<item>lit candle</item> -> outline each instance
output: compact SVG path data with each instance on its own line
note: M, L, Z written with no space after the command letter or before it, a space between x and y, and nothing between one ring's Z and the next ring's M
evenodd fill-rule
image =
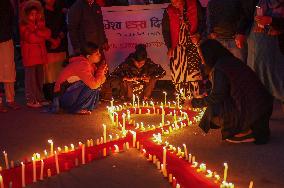
M138 95L137 97L137 104L138 106L136 107L140 108L140 104L138 103L140 103L140 99Z
M180 188L180 184L177 183L176 188Z
M41 160L41 167L40 176L40 180L43 180L43 176L44 166L44 162L45 161Z
M253 188L253 181L250 181L249 188Z
M9 169L9 163L7 153L4 151L3 150L4 157L6 168L7 169Z
M169 174L169 183L172 183L173 179L173 178L172 174Z
M113 108L114 103L114 99L112 97L111 104L111 108Z
M85 144L82 144L81 148L82 146L82 163L84 166L85 162Z
M74 151L75 149L74 144L69 145L71 146L71 151Z
M50 138L50 140L48 140L48 142L50 145L50 155L53 155L54 153L54 147L53 142Z
M106 143L106 126L107 125L103 124L103 142Z
M133 136L133 146L135 149L136 143L136 132L135 131L131 131L131 132Z
M129 122L131 118L130 110L127 110L127 118Z
M107 152L106 148L103 148L103 156L106 157L106 150Z
M21 175L22 183L22 187L25 187L26 186L25 181L25 165L22 161L21 164Z
M64 146L64 150L66 153L69 152L68 146Z
M164 95L164 103L166 106L167 102L167 92L164 91L163 93Z
M115 153L119 153L119 149L118 145L114 145L115 149Z
M178 93L177 95L177 106L179 109L180 105L180 97Z
M184 149L185 159L188 160L188 153L187 148L185 144L183 144Z
M162 110L162 126L166 125L165 124L165 112L163 106L161 106Z
M227 181L228 169L228 164L226 163L224 163L224 174L223 181L226 182Z
M135 98L136 98L134 94L133 95L132 101L133 99L132 104L133 108L135 105Z
M4 184L2 175L0 173L0 188L4 188Z
M60 173L59 166L58 156L56 150L54 153L55 157L55 162L57 175L58 174Z
M126 114L124 112L122 115L123 120L122 131L124 133L125 133L125 129L126 119Z
M32 161L33 171L33 182L34 182L38 181L36 179L36 161L34 157L32 157Z
M166 147L163 147L163 170L166 170L166 157L167 151Z

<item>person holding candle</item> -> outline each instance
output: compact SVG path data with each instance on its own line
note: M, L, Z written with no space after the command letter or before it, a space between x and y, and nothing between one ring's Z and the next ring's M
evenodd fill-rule
M202 31L202 15L201 6L198 0L171 0L171 4L167 7L164 13L162 21L162 27L163 37L168 50L167 54L170 60L170 64L172 81L175 87L176 93L179 94L182 99L189 95L198 95L202 85L201 64L201 60L200 56L198 52L198 47L200 39L200 35Z
M207 133L210 128L217 128L221 126L222 138L232 143L253 142L257 144L264 144L268 142L270 137L269 122L273 107L273 98L260 81L254 72L237 58L220 43L218 41L210 39L201 44L201 49L205 62L205 72L208 75L213 86L209 95L202 98L196 98L186 101L187 104L192 107L197 108L207 107L205 114L202 118L199 126Z
M160 65L156 64L148 57L146 49L146 45L142 44L138 44L135 48L135 52L130 54L123 63L120 64L114 71L111 76L115 78L120 79L122 91L121 92L121 98L127 100L132 98L134 93L139 95L145 100L149 99L154 88L157 80L158 80L165 76L166 72Z
M85 114L91 114L91 112L96 106L98 104L100 91L100 86L104 83L106 78L105 75L107 71L107 66L105 62L101 58L101 54L98 45L92 43L88 43L82 50L82 55L70 59L70 64L64 68L56 82L54 91L56 96L53 101L52 110L54 112L58 112L60 108L70 113Z

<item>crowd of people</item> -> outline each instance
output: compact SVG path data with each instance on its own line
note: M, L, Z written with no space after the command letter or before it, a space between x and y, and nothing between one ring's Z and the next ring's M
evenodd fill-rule
M185 100L186 105L192 107L207 107L205 114L200 124L201 128L206 132L211 128L221 128L223 139L232 142L249 142L266 143L269 138L269 119L272 113L273 105L273 98L279 100L284 107L284 0L209 0L206 9L202 7L199 0L115 0L78 0L74 1L54 0L23 0L19 3L12 0L1 0L0 5L0 82L3 83L5 94L0 94L0 112L7 112L9 108L17 110L21 107L15 102L14 84L16 79L14 56L13 32L16 25L19 30L22 61L25 71L25 97L27 106L36 108L48 105L51 112L58 112L62 110L70 113L85 114L90 114L98 103L103 85L113 79L119 80L120 86L119 98L124 101L131 100L134 94L138 94L145 100L149 100L156 83L160 79L166 75L165 70L149 58L145 44L138 44L133 52L110 74L106 65L104 51L110 49L104 27L101 6L123 6L170 2L163 15L162 24L162 31L165 44L168 49L167 55L170 62L171 77L176 93L180 94ZM15 16L19 21L15 25Z

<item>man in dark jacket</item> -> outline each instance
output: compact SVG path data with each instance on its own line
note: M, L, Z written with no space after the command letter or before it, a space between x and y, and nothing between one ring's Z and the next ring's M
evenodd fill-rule
M160 65L156 64L149 58L147 56L146 46L141 44L136 46L136 51L128 56L125 61L116 68L112 74L112 77L116 77L116 78L120 79L122 88L121 97L122 99L125 98L131 99L133 96L133 94L139 94L145 100L149 99L154 88L157 80L165 76L166 72Z
M16 77L14 57L14 47L12 38L13 32L14 16L14 12L13 7L10 0L1 0L0 3L0 83L4 83L6 103L7 106L13 109L15 109L19 108L17 104L15 103L14 98L15 94L14 89L14 85ZM2 101L1 94L0 95L0 113L3 112L7 112L7 110L4 105Z
M73 49L75 54L80 53L80 49L85 46L89 42L96 43L100 48L106 50L109 48L108 43L104 29L103 18L101 9L99 5L93 0L77 0L71 7L68 13L68 27L69 35Z

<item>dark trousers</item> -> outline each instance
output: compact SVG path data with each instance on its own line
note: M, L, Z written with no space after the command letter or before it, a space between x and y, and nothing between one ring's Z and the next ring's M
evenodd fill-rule
M133 82L126 81L122 81L121 91L121 95L124 96L125 96L130 99L133 97L135 87ZM142 95L141 97L145 98L149 98L151 95L157 81L157 79L150 79L150 81L144 83L144 88L141 95Z
M30 102L41 101L44 99L43 94L42 87L43 89L43 77L44 79L43 66L41 65L35 65L33 66L25 67L25 93L27 102Z

